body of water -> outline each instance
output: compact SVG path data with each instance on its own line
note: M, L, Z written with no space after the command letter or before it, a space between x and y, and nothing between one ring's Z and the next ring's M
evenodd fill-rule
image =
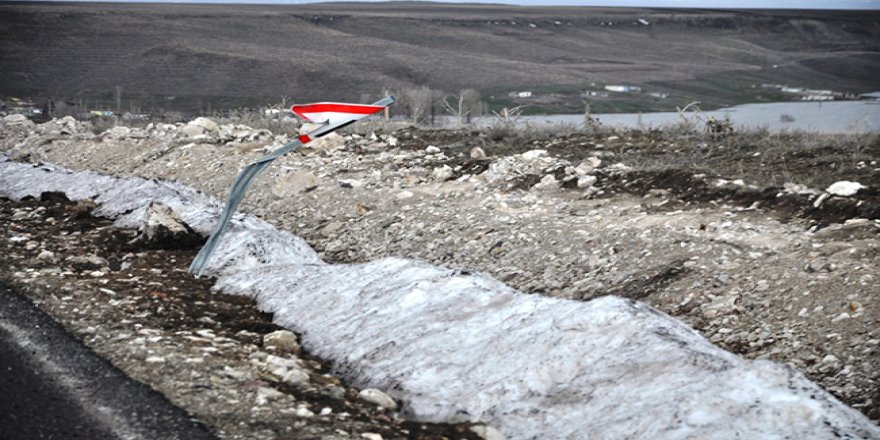
M756 129L765 128L772 132L801 131L824 133L880 133L880 101L832 101L830 102L793 102L746 104L717 110L698 113L687 112L687 119L702 128L709 117L717 119L729 119L735 129ZM604 125L648 129L675 125L681 123L681 116L676 112L657 112L655 113L614 113L593 115ZM575 125L583 125L584 117L583 114L553 115L521 116L517 122L534 126L545 126L562 124ZM497 118L486 117L474 120L479 125L489 125L497 122Z

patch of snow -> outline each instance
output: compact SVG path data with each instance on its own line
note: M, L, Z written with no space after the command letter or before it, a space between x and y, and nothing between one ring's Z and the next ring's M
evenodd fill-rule
M447 269L408 259L388 258L363 264L326 265L303 240L247 215L238 215L207 269L218 278L217 289L253 296L264 310L274 312L276 323L301 333L303 345L319 356L332 360L337 369L358 387L373 388L403 402L403 415L423 421L479 421L495 427L510 439L583 438L585 432L596 438L789 438L880 437L880 429L863 415L844 405L792 368L769 361L748 361L716 347L686 325L642 303L611 296L584 302L520 293L490 277ZM16 199L46 191L65 191L71 199L93 198L99 205L96 214L114 217L120 226L135 226L148 203L156 199L172 207L191 227L207 235L219 212L220 203L183 185L139 178L114 178L88 172L73 172L56 167L0 162L0 194ZM269 390L260 390L262 400L275 398Z

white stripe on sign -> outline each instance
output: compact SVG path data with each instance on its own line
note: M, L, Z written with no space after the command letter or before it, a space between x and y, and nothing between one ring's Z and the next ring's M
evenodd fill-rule
M295 105L291 107L291 111L298 116L310 122L334 124L355 121L364 117L380 112L385 106L340 103L325 102L311 104Z

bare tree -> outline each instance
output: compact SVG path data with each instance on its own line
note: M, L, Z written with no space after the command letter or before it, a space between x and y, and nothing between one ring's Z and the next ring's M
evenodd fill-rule
M121 113L122 95L123 91L122 86L117 85L115 88L116 109L116 113Z
M430 115L433 104L434 91L426 86L422 86L417 88L412 88L404 90L401 94L401 102L405 108L409 109L409 114L412 118L413 122L420 123L426 122Z
M509 108L505 107L499 112L492 111L493 113L500 122L507 125L513 125L518 119L523 111L526 107L526 105L521 105L513 108Z
M461 91L458 95L452 97L452 102L450 103L449 97L445 97L442 101L444 109L449 114L457 119L459 124L463 125L470 122L472 116L481 109L481 96L476 90L470 89L466 89Z

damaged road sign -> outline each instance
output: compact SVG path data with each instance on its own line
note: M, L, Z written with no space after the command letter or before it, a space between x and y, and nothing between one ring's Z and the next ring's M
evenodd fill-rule
M255 178L275 160L284 155L315 139L319 138L370 115L377 113L383 110L394 102L394 97L386 97L370 105L326 102L291 106L291 111L298 116L310 122L323 124L314 130L306 134L300 135L298 139L279 148L245 167L233 183L227 202L209 239L196 256L189 269L189 273L201 276L212 254L216 248L231 219L241 202L247 190Z

